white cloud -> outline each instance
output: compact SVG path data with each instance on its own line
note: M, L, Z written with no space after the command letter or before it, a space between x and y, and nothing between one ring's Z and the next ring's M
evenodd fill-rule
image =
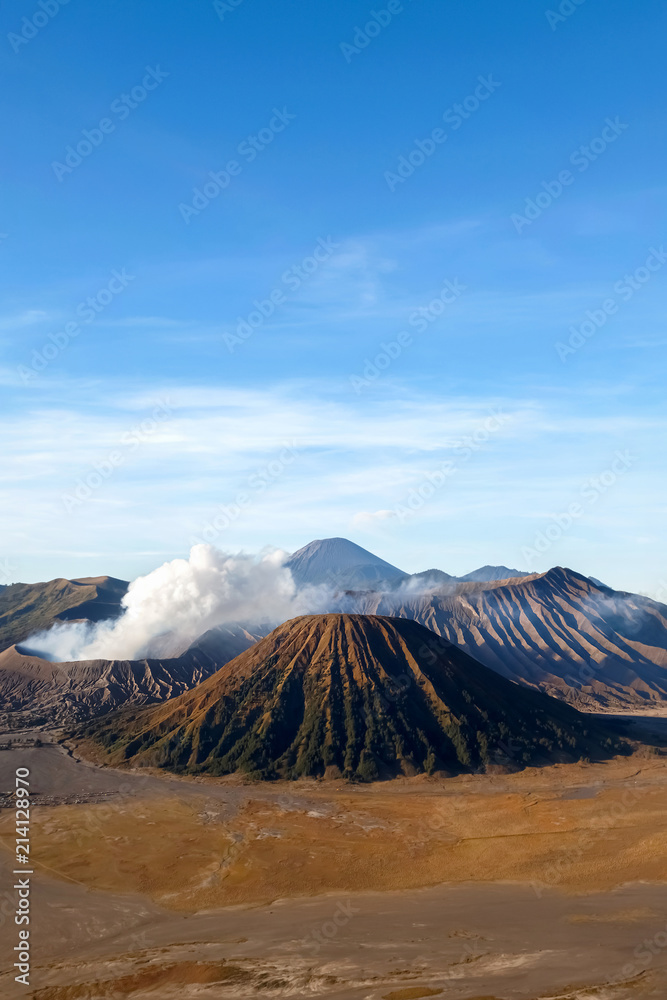
M626 481L589 510L564 550L549 556L614 583L618 564L659 562L658 547L636 544L637 535L661 534L664 481L651 458L660 454L667 422L656 415L603 416L604 396L595 397L592 406L567 392L542 394L542 400L472 396L442 397L404 389L399 399L378 391L362 401L330 382L282 384L262 390L234 386L100 385L76 382L25 391L22 411L5 418L0 448L0 503L7 542L0 556L33 564L55 549L82 554L78 564L49 557L52 575L110 572L127 577L152 567L138 554L153 551L183 553L222 508L233 509L240 494L249 498L214 543L230 550L242 545L255 551L270 543L293 549L315 537L359 532L361 545L372 534L383 537L390 560L415 571L436 563L450 573L463 573L479 562L519 564L521 546L531 542L535 524L577 499L583 482L606 469L617 447L639 445L641 454ZM407 521L390 514L443 460L456 459L462 444L499 407L510 419L463 463L452 480ZM62 500L115 450L124 459L85 501L68 515ZM173 411L131 449L121 442L166 397ZM276 462L288 443L297 457L264 483L256 475ZM612 529L615 537L614 553L603 541ZM83 553L99 553L85 562Z
M50 314L44 310L34 309L27 309L19 313L12 315L0 316L0 331L9 331L30 326L48 321L52 318Z

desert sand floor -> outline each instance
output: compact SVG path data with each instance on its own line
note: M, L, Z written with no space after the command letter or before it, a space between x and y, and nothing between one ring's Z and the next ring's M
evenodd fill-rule
M667 757L642 753L601 764L558 765L507 775L476 775L442 780L421 778L364 786L312 781L251 785L232 780L193 780L100 768L67 755L56 745L0 752L0 793L11 789L16 766L30 767L34 802L31 831L33 878L31 937L34 958L30 990L14 982L11 967L17 928L13 925L13 814L0 812L1 996L64 1000L125 997L180 998L322 997L343 1000L411 1000L431 995L454 1000L632 1000L667 997ZM88 795L100 801L71 802Z

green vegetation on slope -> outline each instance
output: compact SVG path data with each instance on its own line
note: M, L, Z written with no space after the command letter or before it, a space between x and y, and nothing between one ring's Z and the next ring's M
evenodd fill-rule
M111 578L96 578L76 581L58 579L43 583L29 584L13 584L0 589L0 651L25 640L34 633L49 628L56 622L79 618L96 621L111 617L119 613L121 600L127 589L127 583Z
M157 708L112 714L79 732L107 749L111 762L163 767L182 772L221 775L239 771L258 778L321 776L328 767L343 776L367 781L402 773L479 770L494 764L521 765L612 754L620 749L615 741L599 724L546 695L516 686L416 623L408 620L356 615L321 615L294 619L228 664L193 691Z

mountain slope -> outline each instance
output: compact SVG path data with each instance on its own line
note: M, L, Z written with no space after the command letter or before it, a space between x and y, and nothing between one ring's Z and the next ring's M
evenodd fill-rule
M418 588L429 589L443 586L444 584L457 582L457 578L450 575L443 571L436 569L430 569L419 573L411 574L406 582L410 588L414 588L416 592Z
M372 586L386 585L387 589L392 589L404 582L416 585L423 581L428 586L449 581L455 582L489 581L529 575L503 566L484 566L462 577L456 577L436 568L409 575L356 544L344 538L328 538L310 542L292 555L286 563L299 586L325 584L353 589L362 589Z
M594 711L632 709L663 706L667 695L667 607L649 599L596 586L589 578L558 566L548 572L514 580L464 584L427 595L411 597L380 594L356 596L356 605L367 613L396 615L421 622L505 677L570 702L577 707Z
M463 576L457 578L459 582L486 582L525 577L531 574L529 574L503 566L494 566L486 565Z
M510 747L517 763L547 761L609 751L615 743L595 721L584 719L567 705L510 683L415 622L376 616L332 614L296 618L280 627L189 693L155 709L119 712L94 723L81 733L108 749L110 762L160 766L197 773L223 774L241 770L263 778L320 775L328 768L347 776L365 778L443 768L454 771L479 769L492 762L500 747Z
M0 653L0 715L10 712L13 724L31 725L44 723L63 724L86 719L128 704L148 704L167 700L189 690L216 671L226 662L256 643L261 634L253 634L240 627L233 626L210 630L180 656L170 658L137 660L94 660L54 663L31 653L24 647L14 645Z
M48 628L56 622L82 619L97 621L117 616L121 610L120 604L128 588L128 583L109 577L97 577L74 580L58 579L43 583L29 584L13 584L0 589L0 650L21 642L36 632Z
M340 537L313 541L297 551L287 560L286 565L291 571L295 580L300 586L324 584L332 586L358 588L368 587L382 583L395 584L408 577L404 572L347 539Z

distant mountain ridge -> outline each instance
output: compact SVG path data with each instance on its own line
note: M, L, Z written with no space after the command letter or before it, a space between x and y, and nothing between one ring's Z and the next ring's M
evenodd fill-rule
M13 645L22 643L31 636L58 623L77 620L95 622L117 617L122 611L122 601L129 587L129 582L105 576L68 580L63 578L32 584L17 583L0 587L0 651ZM428 588L446 583L496 579L489 573L496 571L512 576L523 575L506 567L483 567L459 579L437 569L409 574L345 538L329 538L310 542L287 559L286 564L299 586L323 584L342 589L395 589L404 584L418 588L421 582Z
M457 578L459 582L488 582L498 580L505 580L513 578L520 578L528 576L529 574L515 569L511 569L505 566L494 566L486 565L472 572Z
M505 677L567 701L580 709L618 711L667 707L667 606L650 599L597 586L587 577L565 568L555 567L545 573L518 579L465 583L428 594L366 594L357 603L367 613L396 615L419 621Z
M457 577L436 568L412 574L407 573L347 539L336 537L316 540L309 543L290 556L285 564L290 570L296 582L301 586L325 584L352 589L366 589L373 585L394 589L402 584L417 585L423 580L428 587L438 583L457 582L486 581L530 575L504 566L484 566L462 577Z
M85 620L95 622L115 617L121 613L121 602L129 586L128 582L105 576L80 578L75 580L57 579L43 583L27 584L18 583L6 586L0 590L0 650L24 641L35 633L62 621Z
M411 575L344 538L313 541L287 560L300 586L323 583L331 591L325 608L319 596L315 607L328 612L394 616L418 621L508 679L551 695L587 711L659 710L667 705L667 607L648 598L615 591L575 571L556 566L545 573L518 575L506 566L485 566L459 579L435 568ZM271 627L257 623L230 625L211 630L190 646L153 653L150 670L162 678L140 680L146 661L91 661L65 664L55 673L43 658L30 652L29 636L60 621L98 621L118 615L128 584L106 576L35 584L16 584L0 589L0 711L24 712L28 717L51 714L54 719L83 718L128 702L146 703L177 694L213 672L267 634ZM17 646L9 657L2 657L2 648ZM501 572L512 576L494 579Z

